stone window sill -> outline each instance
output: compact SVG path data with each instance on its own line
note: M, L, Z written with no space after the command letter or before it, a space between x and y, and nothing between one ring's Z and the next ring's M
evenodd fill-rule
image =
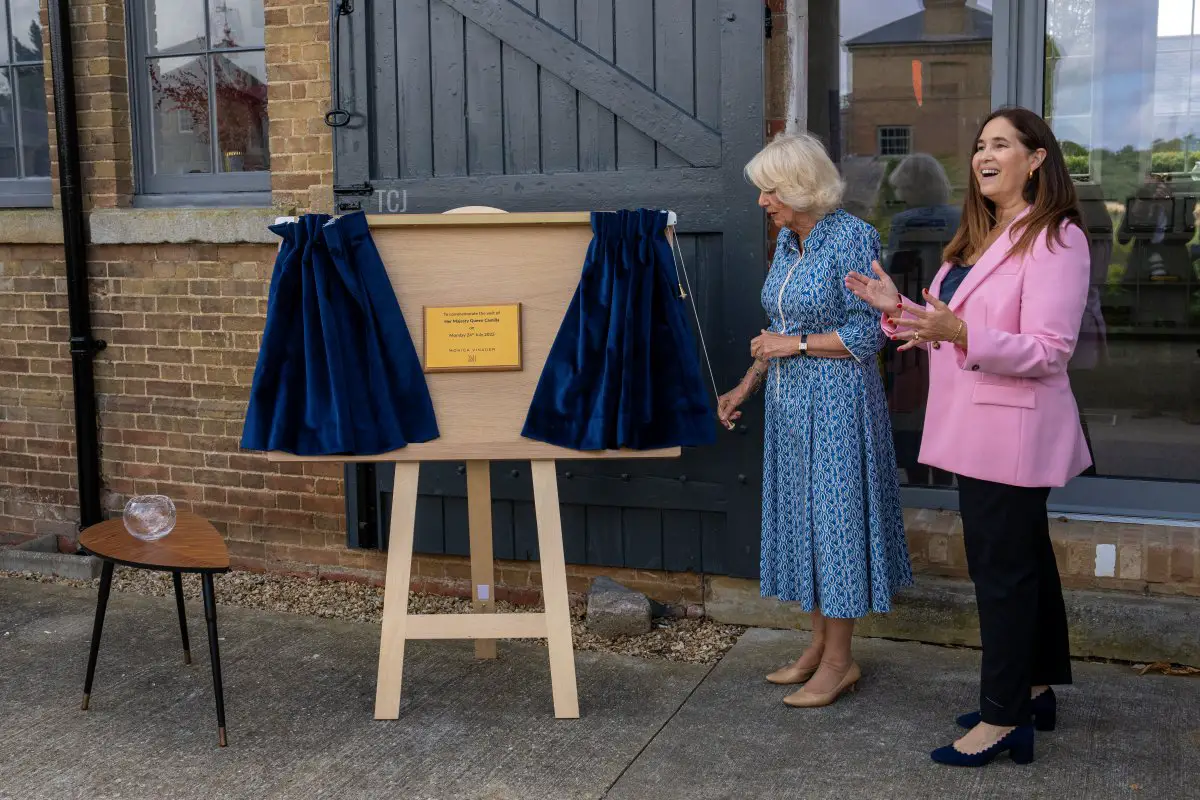
M276 208L257 208L215 209L191 208L161 209L99 209L86 214L86 227L90 231L89 244L278 244L279 238L267 229L281 213ZM56 209L0 209L0 244L64 244L61 212Z

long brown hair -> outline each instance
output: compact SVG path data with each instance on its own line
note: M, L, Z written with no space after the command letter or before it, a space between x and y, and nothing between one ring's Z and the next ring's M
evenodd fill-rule
M984 127L995 118L1004 117L1017 130L1021 143L1031 151L1045 149L1046 158L1024 185L1023 198L1032 207L1023 218L1013 224L1010 237L1020 235L1009 252L1010 255L1028 253L1044 232L1048 232L1049 247L1062 243L1061 225L1066 220L1085 230L1074 185L1070 177L1060 146L1046 122L1032 111L1019 107L1004 107L993 112L980 125L976 141L981 137ZM962 265L969 255L980 252L997 218L995 203L982 195L973 165L968 161L969 188L965 201L960 225L954 237L944 250L943 260Z

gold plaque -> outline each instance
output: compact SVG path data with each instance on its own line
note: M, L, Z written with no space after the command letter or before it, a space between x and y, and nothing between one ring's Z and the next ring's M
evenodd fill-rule
M424 372L501 371L516 371L521 369L521 305L513 304L478 306L424 307Z

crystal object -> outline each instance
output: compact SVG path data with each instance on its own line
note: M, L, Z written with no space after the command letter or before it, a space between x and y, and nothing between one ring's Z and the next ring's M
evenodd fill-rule
M176 508L171 499L164 495L143 495L131 497L125 507L123 515L124 526L131 535L140 540L150 542L163 538L172 531L176 523Z

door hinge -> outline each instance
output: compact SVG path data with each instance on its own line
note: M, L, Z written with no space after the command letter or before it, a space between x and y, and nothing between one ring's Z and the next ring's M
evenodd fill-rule
M764 4L764 24L765 38L770 39L773 33L773 15L769 4Z

